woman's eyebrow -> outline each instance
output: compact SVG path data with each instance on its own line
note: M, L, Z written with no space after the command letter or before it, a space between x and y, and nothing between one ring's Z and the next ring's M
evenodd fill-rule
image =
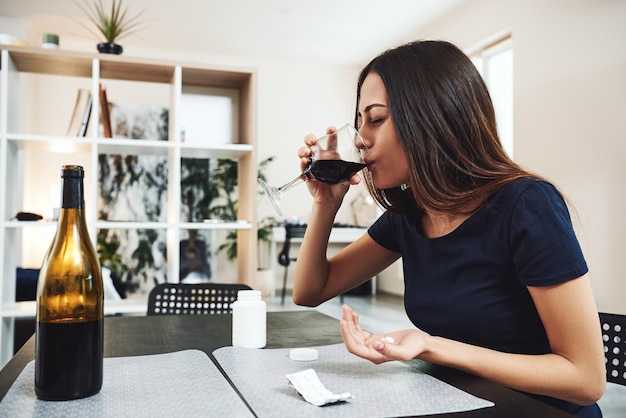
M371 104L366 107L365 108L363 112L363 113L367 113L371 111L372 108L379 107L386 107L388 106L384 104L374 103L375 104Z

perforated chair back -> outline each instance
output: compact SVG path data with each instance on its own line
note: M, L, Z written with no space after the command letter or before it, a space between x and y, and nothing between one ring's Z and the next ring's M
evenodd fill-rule
M297 261L297 257L291 257L290 254L291 240L294 238L303 238L306 230L307 224L296 224L284 223L285 231L285 239L281 250L278 256L278 261L280 265L284 266L283 284L281 298L281 304L284 304L288 275L288 268L292 261Z
M626 316L606 313L599 313L600 317L605 354L607 382L615 383L626 386Z
M164 283L154 287L149 294L148 303L147 315L182 315L223 314L232 312L231 304L237 299L237 294L239 290L252 290L249 286L242 284L205 283L195 284L171 283Z

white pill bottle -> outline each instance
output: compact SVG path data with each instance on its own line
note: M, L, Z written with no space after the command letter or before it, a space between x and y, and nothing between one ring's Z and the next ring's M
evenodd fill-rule
M232 343L233 347L262 348L266 346L266 304L261 298L261 292L257 290L240 290L236 301L232 303Z

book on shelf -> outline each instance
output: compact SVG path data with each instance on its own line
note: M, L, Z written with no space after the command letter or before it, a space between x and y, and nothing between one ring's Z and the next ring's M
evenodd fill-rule
M107 97L106 90L101 83L99 88L100 110L100 123L102 124L104 136L106 138L112 138L112 132L109 103Z
M91 93L89 89L79 89L74 109L67 132L67 136L71 136L84 137L86 134L91 112L93 101Z
M68 128L67 135L72 136L82 137L86 136L87 131L93 106L93 100L90 89L80 89L78 92L76 101L70 124ZM103 128L103 135L107 138L112 138L112 133L110 115L110 108L105 89L101 83L99 87L100 118L100 122Z

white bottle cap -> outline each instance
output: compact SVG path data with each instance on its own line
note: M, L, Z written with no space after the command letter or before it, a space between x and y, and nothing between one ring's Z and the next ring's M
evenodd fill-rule
M318 359L318 354L317 350L310 348L295 348L290 350L289 356L291 360L298 361L314 361Z

